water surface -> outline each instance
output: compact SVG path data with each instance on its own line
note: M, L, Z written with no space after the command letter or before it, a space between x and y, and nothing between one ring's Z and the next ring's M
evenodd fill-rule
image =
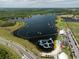
M18 30L17 32L16 30L16 35L23 37L31 38L36 37L49 36L50 37L54 34L56 33L55 21L55 17L52 16L54 15L33 15L31 18L27 19L27 18L23 20L26 22L26 25Z

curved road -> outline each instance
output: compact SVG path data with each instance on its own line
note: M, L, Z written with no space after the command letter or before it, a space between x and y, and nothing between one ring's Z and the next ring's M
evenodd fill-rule
M10 41L7 40L1 37L0 38L0 44L2 44L11 48L15 50L13 51L16 51L21 57L21 59L37 59L37 58L34 54L27 50L27 52L23 46L17 43Z

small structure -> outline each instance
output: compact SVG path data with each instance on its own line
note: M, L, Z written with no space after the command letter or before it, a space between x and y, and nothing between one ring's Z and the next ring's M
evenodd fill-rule
M63 52L58 55L58 59L68 59L68 57L66 53Z
M47 39L41 40L38 41L40 46L42 46L44 48L53 48L54 44L52 43L54 43L52 39L53 38L49 38L47 41Z
M63 29L59 31L60 36L61 35L65 35L66 33Z
M65 48L64 42L61 43L61 48Z

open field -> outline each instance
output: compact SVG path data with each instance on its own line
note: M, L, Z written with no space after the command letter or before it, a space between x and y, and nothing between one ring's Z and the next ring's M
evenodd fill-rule
M68 27L70 28L74 35L79 45L79 23L77 22L67 22Z
M0 59L20 59L20 58L15 51L14 53L13 50L9 48L8 48L5 46L1 44L0 45Z

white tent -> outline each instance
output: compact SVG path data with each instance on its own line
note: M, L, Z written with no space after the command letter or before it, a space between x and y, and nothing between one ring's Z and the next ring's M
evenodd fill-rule
M61 35L65 35L66 34L64 30L60 30L59 33Z
M58 59L68 59L68 57L66 53L63 52L58 55Z

